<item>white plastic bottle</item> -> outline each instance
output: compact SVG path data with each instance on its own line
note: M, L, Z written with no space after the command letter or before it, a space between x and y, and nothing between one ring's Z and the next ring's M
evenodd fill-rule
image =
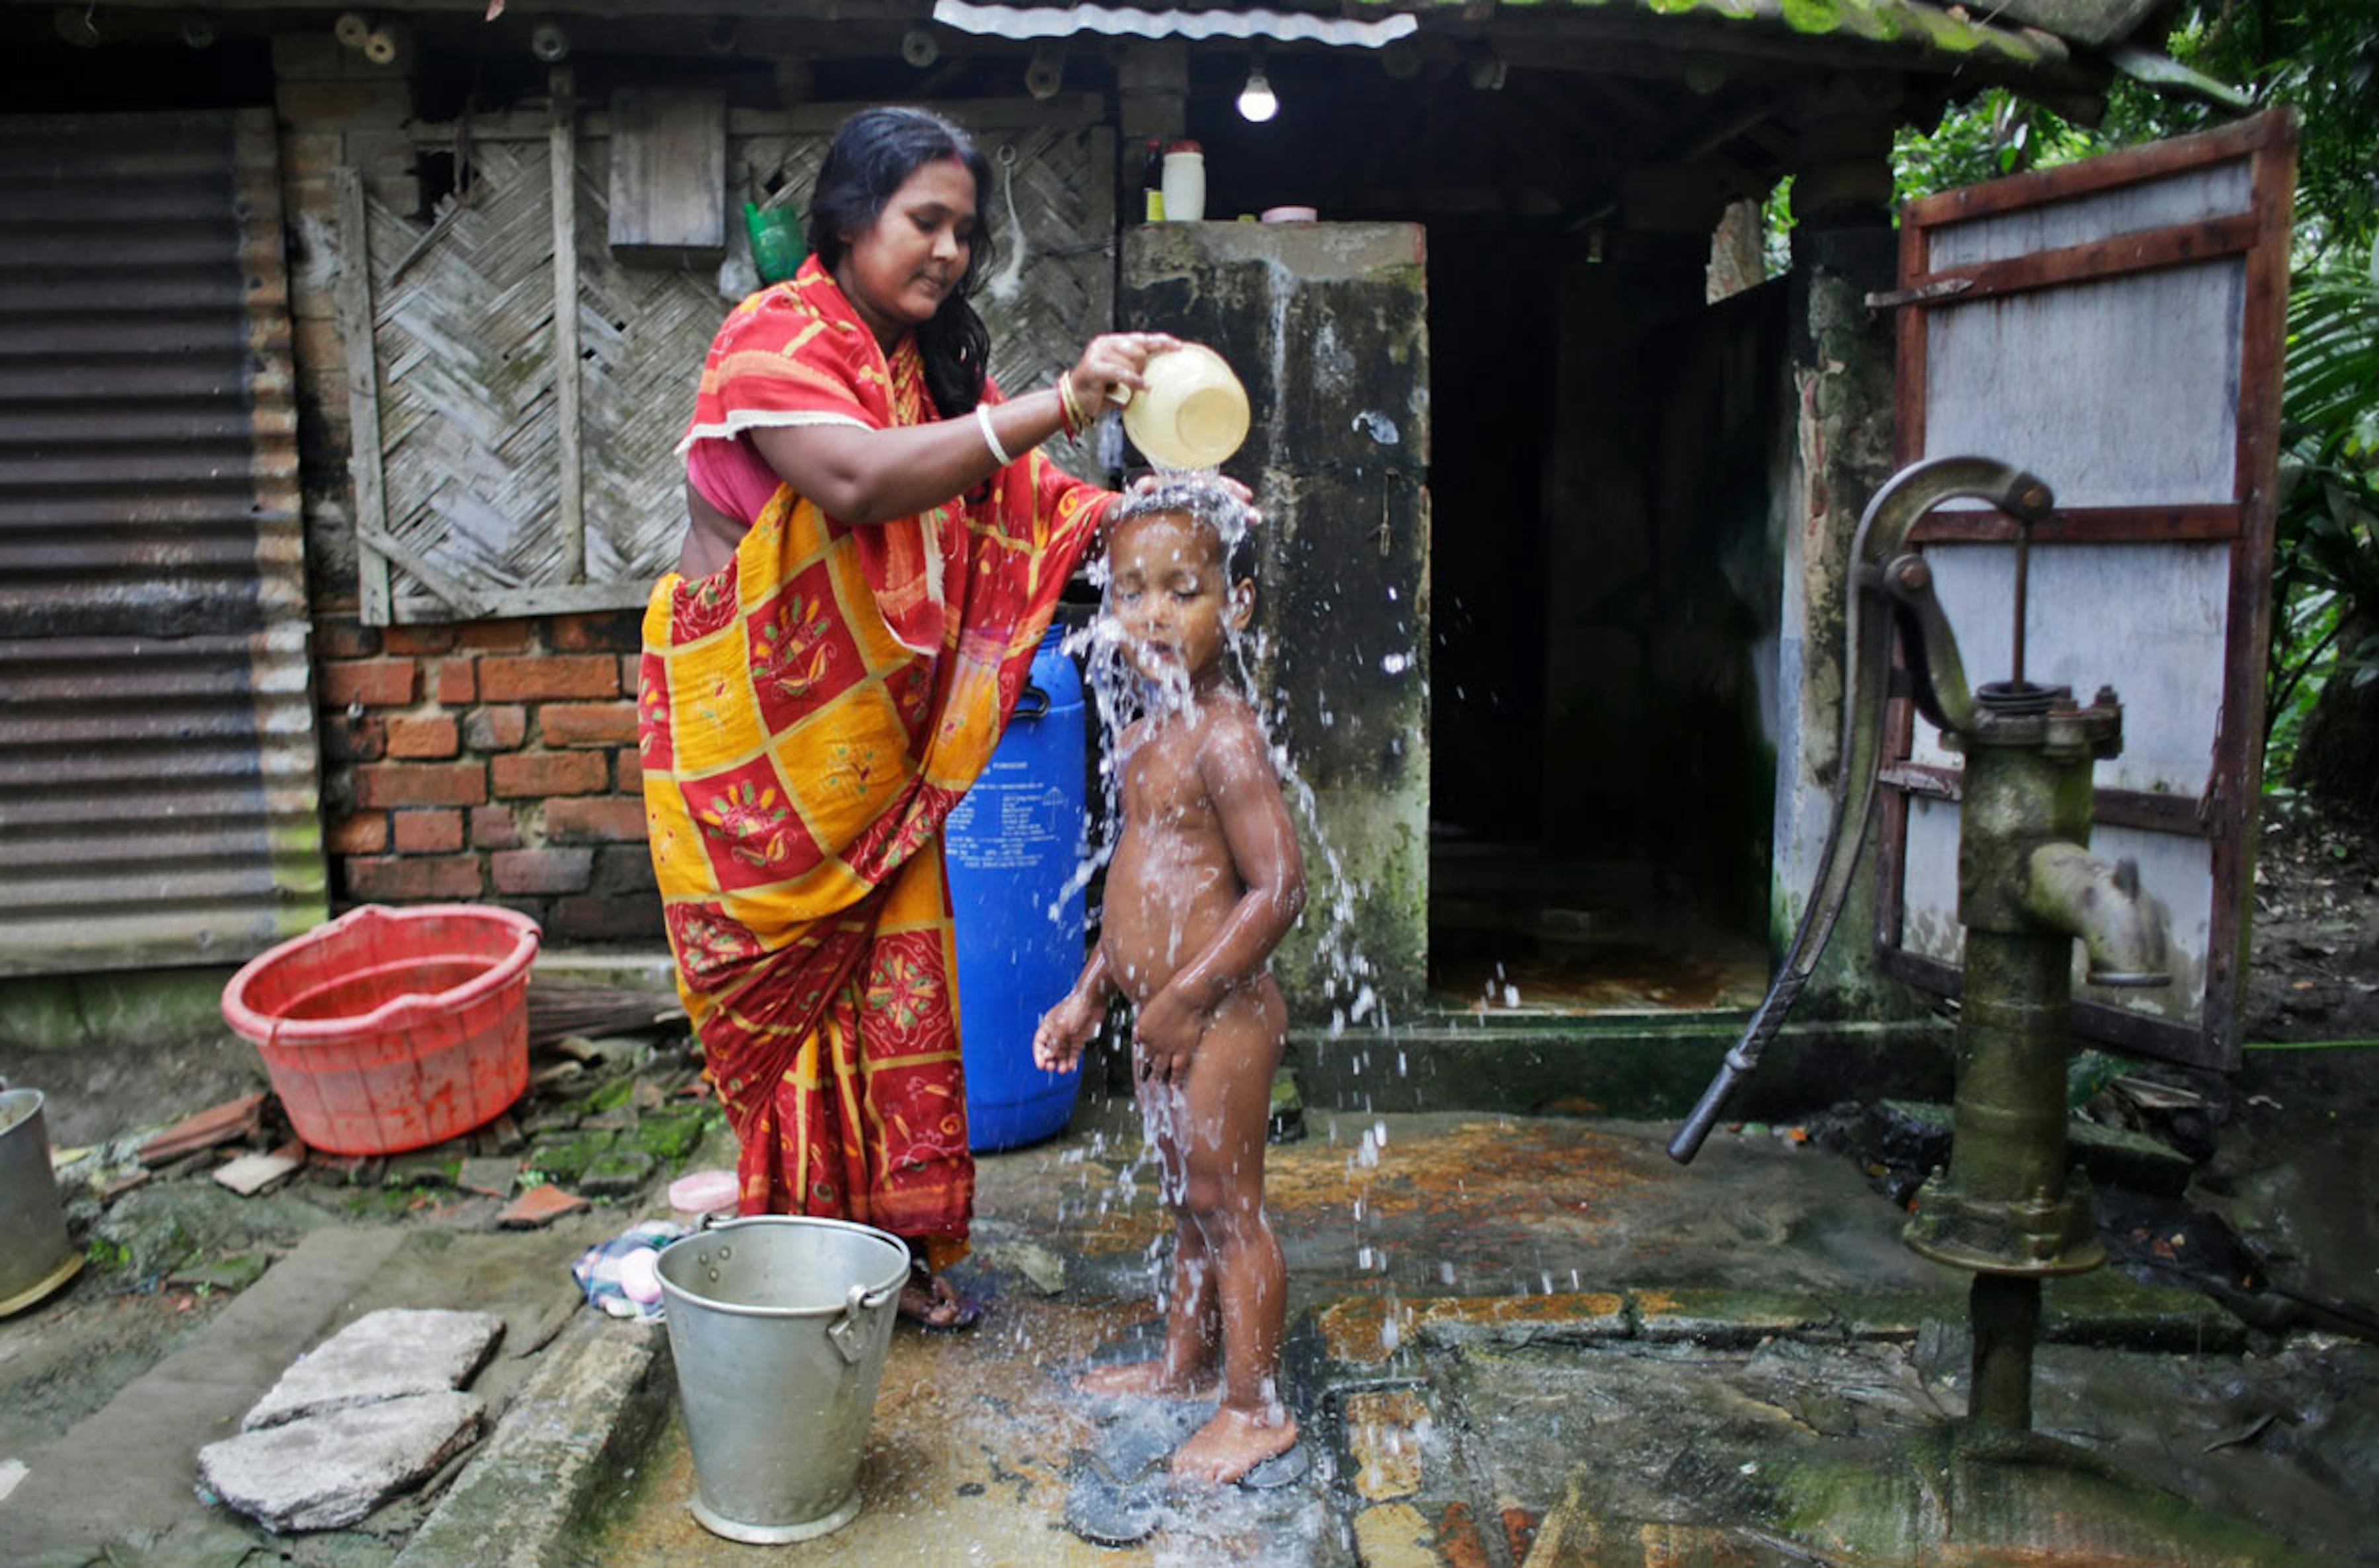
M1196 222L1203 218L1205 200L1205 175L1202 150L1197 141L1183 139L1169 143L1163 159L1162 191L1165 216L1167 221Z

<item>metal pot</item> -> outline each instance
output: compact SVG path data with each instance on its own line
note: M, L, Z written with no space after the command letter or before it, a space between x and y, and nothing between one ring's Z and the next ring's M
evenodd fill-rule
M84 1260L70 1242L53 1172L42 1115L43 1097L38 1091L20 1089L0 1092L0 1319L41 1302L75 1275Z

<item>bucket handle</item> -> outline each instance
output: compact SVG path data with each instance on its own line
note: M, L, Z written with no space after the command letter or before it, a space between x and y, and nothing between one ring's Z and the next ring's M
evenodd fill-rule
M849 1289L842 1313L827 1330L827 1336L849 1365L857 1366L866 1356L870 1347L863 1313L881 1308L891 1297L898 1285L871 1293L865 1285L854 1284Z

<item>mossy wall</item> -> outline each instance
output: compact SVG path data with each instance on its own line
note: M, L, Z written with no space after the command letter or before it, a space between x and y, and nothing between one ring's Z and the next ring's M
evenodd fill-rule
M1252 487L1266 518L1260 536L1255 685L1304 791L1290 788L1308 857L1309 911L1274 964L1296 1014L1312 1019L1351 1007L1365 983L1391 1007L1417 998L1426 982L1429 786L1429 376L1423 234L1418 225L1385 223L1153 223L1126 230L1118 322L1127 329L1163 330L1212 345L1232 364L1250 391L1253 428L1226 471ZM1369 964L1368 974L1346 972L1354 954Z
M1784 951L1806 906L1839 791L1847 570L1858 522L1871 496L1893 472L1895 376L1892 315L1866 306L1866 294L1892 286L1896 235L1886 227L1854 227L1797 233L1789 308L1788 380L1793 435L1774 491L1783 558L1781 621L1779 638L1779 723L1769 933L1774 950ZM1914 992L1878 974L1874 963L1876 847L1871 836L1830 943L1795 1011L1802 1018L1906 1018L1922 1010Z

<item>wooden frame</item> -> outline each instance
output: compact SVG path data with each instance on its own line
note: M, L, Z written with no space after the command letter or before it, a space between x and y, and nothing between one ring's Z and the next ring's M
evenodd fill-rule
M2296 133L2293 116L2283 110L2216 130L1917 200L1904 209L1901 226L1896 458L1903 464L1926 454L1926 376L1929 313L1985 297L2102 280L2230 256L2243 257L2244 283L2232 496L2228 501L2154 506L2069 507L2033 532L2035 543L2198 543L2228 546L2228 627L2220 714L2206 782L2197 796L2100 789L2094 797L2100 823L2208 839L2213 882L2202 1016L2194 1027L2077 997L2075 1031L2131 1051L2216 1067L2235 1067L2262 760L2263 666L2267 641L2281 366ZM2063 202L2239 160L2248 163L2248 210L1990 262L1935 269L1929 264L1933 234L1943 226ZM1886 719L1875 942L1880 970L1926 990L1955 995L1962 979L1957 967L1902 946L1911 795L1957 800L1958 770L1912 762L1915 717L1906 698L1894 698ZM1938 513L1914 531L1917 543L2012 541L2014 525L1998 512Z

